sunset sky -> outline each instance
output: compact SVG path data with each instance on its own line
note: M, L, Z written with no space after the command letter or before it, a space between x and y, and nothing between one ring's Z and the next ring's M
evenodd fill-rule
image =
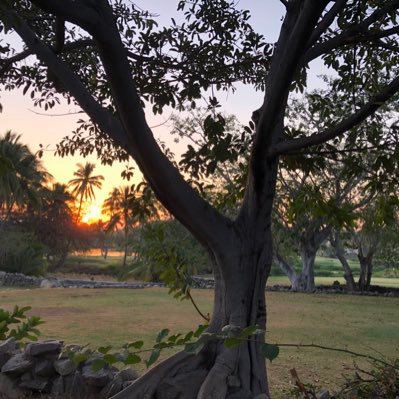
M95 172L104 176L103 190L96 192L96 201L92 204L99 207L113 187L126 183L120 178L120 174L124 169L124 165L116 163L111 167L101 165L99 161L94 157L83 158L78 156L62 158L54 156L55 145L65 136L70 134L76 127L76 120L85 116L81 114L76 114L80 109L73 106L63 106L57 107L47 112L38 108L35 108L28 97L24 97L20 92L5 92L1 91L1 102L3 106L3 112L0 116L0 133L10 130L22 135L22 142L27 143L32 151L36 152L39 148L39 144L43 144L47 149L44 154L43 161L45 166L58 182L65 183L72 178L78 162L83 163L87 161L95 162L97 166ZM271 42L276 40L284 12L282 4L277 0L247 0L239 2L240 7L251 10L253 26ZM219 97L223 105L223 111L237 116L241 122L247 123L254 109L258 108L262 102L262 94L255 92L252 88L239 85L236 93L222 93ZM177 1L171 0L155 0L151 1L137 0L136 4L159 15L158 21L160 25L167 24L171 17L176 17L177 13L175 12ZM173 147L173 141L168 138L168 123L154 129L154 134ZM158 125L163 122L169 117L172 110L165 110L164 115L155 117L147 112L147 116L150 126ZM321 68L316 64L312 83L313 87L318 84L314 78ZM140 179L140 173L136 168L136 181ZM177 154L182 151L178 148L172 148ZM59 116L54 115L73 113L74 114ZM46 115L39 115L34 112L42 113Z

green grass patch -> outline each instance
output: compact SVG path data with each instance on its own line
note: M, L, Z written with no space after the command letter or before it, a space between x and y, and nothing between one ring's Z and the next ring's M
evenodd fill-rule
M154 342L155 335L163 328L168 328L173 332L188 332L203 322L187 301L180 302L167 295L167 289L156 288L142 290L100 289L0 290L0 307L11 308L16 304L33 306L32 314L38 315L47 322L41 326L42 338L57 338L69 343L90 343L93 347L110 344L117 348L127 341L142 339L149 345ZM341 348L347 348L376 356L399 357L399 322L397 316L398 298L314 294L310 295L286 292L268 292L266 296L268 305L267 341L273 343L313 343ZM348 372L355 360L364 365L362 361L340 353L298 348L281 348L280 356L268 367L275 398L284 397L282 393L290 387L289 369L295 367L303 381L330 387L342 381L341 375ZM193 290L193 294L203 312L211 312L213 294L210 290Z

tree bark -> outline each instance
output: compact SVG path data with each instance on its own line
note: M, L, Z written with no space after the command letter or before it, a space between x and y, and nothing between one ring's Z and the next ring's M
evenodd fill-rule
M346 281L347 289L348 291L353 292L357 290L356 282L355 282L352 270L345 256L343 247L341 241L339 232L334 231L331 235L330 240L331 244L334 249L335 254L337 258L340 262L344 270L344 277Z
M358 257L360 264L360 274L358 283L360 291L368 291L370 288L371 278L373 270L373 256L374 254L370 252L365 256L360 252L358 253Z
M264 393L269 397L264 356L260 353L260 344L265 341L262 335L252 336L250 341L233 348L227 348L218 340L210 341L198 356L181 353L154 368L154 377L145 374L129 387L117 395L112 399L135 399L150 398L163 399L172 398L197 399L252 398L259 394ZM265 242L259 239L254 242L251 238L252 234L236 225L234 229L236 233L232 247L222 255L210 252L215 272L215 289L214 308L208 331L219 334L224 326L231 325L243 328L249 325L257 325L264 330L266 326L265 282L271 267L271 235L266 241L267 253L265 251ZM228 276L224 273L228 269Z
M303 291L309 292L313 292L315 289L315 281L314 268L315 260L317 249L313 248L309 246L308 247L304 246L301 250L300 254L302 262L301 281Z

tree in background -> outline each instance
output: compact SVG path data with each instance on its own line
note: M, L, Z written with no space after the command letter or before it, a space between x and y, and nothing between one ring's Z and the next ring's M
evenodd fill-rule
M0 177L0 207L3 220L7 220L13 211L24 209L28 207L39 207L41 199L39 193L45 182L50 176L43 167L39 159L31 152L27 146L20 141L21 136L9 131L0 137L0 152L5 166Z
M275 251L277 262L290 279L293 289L311 291L315 289L314 274L314 264L317 252L334 231L346 228L352 230L357 211L363 209L377 194L381 189L374 184L385 180L387 185L392 184L391 178L395 181L396 177L391 175L392 162L387 159L394 159L399 148L399 140L397 131L391 129L392 119L395 115L395 107L384 106L365 122L358 125L349 131L347 135L334 140L334 146L328 145L309 154L294 154L280 163L277 194L275 204L275 230L283 230L275 238L291 239L290 247L295 247L302 264L300 273L284 258L284 243L276 243ZM307 137L308 132L329 129L336 119L356 110L357 102L351 95L334 80L325 78L329 88L306 93L302 98L296 98L291 101L286 116L287 121L285 134L289 137ZM355 281L347 268L345 274L349 288L353 290ZM380 141L368 142L368 138L378 137ZM368 152L366 160L362 155L367 148ZM393 188L389 187L384 190L390 193ZM344 268L349 265L343 264Z
M75 198L68 192L66 184L55 183L49 188L42 189L42 205L35 221L35 229L41 241L45 246L45 251L47 259L49 263L48 268L49 271L57 271L64 265L68 254L75 245L73 244L76 239L76 227L73 220L72 210L70 206Z
M129 265L129 275L130 275L140 280L158 282L162 281L172 288L178 288L184 291L188 290L191 283L191 279L192 275L211 272L207 263L207 256L204 250L189 232L178 221L171 219L148 222L141 228L135 231L132 247L134 254L133 260Z
M122 265L126 266L129 244L129 233L131 229L136 226L143 225L149 219L157 214L155 199L152 192L145 183L137 185L126 186L115 188L109 193L109 197L104 202L103 207L103 211L109 215L109 220L105 228L105 232L109 233L119 228L123 228L124 243L123 241L124 255Z
M105 178L101 175L93 175L95 164L86 161L85 165L77 164L78 170L74 172L74 176L76 176L76 178L70 180L67 186L71 187L72 191L71 193L79 200L79 204L76 216L75 223L78 223L80 220L81 212L83 201L91 200L95 199L94 189L96 188L100 189L102 186L102 181Z
M399 58L397 17L399 4L396 0L374 1L283 0L286 11L277 43L269 43L249 25L249 12L237 9L235 4L222 0L213 2L198 0L178 2L178 9L183 11L183 22L171 21L170 27L158 28L152 19L131 3L83 0L56 2L49 0L16 1L8 0L0 2L0 15L4 29L15 31L27 46L26 52L16 54L8 40L2 60L3 68L0 79L8 89L23 87L40 107L51 108L61 96L78 103L92 120L82 122L70 141L63 141L60 151L97 151L107 162L111 156L107 149L114 143L133 157L159 200L196 238L208 252L215 276L215 301L209 327L210 333L220 333L227 324L236 331L255 324L266 331L265 283L270 271L273 256L271 222L279 161L296 153L311 156L310 151L321 150L326 142L335 148L350 130L363 122L399 91L397 68ZM197 101L208 90L228 90L236 81L251 85L265 93L262 104L254 104L253 129L244 197L236 217L230 218L218 211L186 182L158 145L147 122L142 108L146 101L151 103L154 112L161 112L166 105L180 108L187 102ZM265 334L257 334L238 347L229 348L212 339L197 356L181 352L164 361L119 394L115 398L169 397L212 398L269 396L264 357L261 350ZM319 58L338 75L338 85L352 88L359 101L357 107L332 120L330 125L305 134L286 135L285 118L290 92L305 89L308 65ZM370 136L366 129L354 133L354 139L363 143L382 140L381 136ZM354 48L356 52L356 68L361 84L355 84L353 70ZM217 98L211 97L210 104L217 107ZM38 60L25 61L33 53ZM398 160L392 159L393 174Z
M397 196L385 196L380 195L370 199L366 204L356 211L355 224L347 227L344 231L333 231L330 240L332 246L345 271L345 276L350 289L354 291L358 289L362 291L366 291L370 288L371 280L375 258L380 254L384 258L383 250L389 250L392 245L398 225L398 217L397 212L399 201ZM356 250L360 266L359 278L356 285L352 271L347 260L344 248L344 243L347 248ZM390 258L388 251L386 261Z

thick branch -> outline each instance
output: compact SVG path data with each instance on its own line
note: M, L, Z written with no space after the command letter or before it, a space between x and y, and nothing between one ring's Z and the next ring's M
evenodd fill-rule
M25 22L18 18L13 11L6 9L4 10L10 16L10 20L16 21L13 28L29 48L31 52L35 54L37 58L50 68L59 79L64 83L68 90L77 101L82 108L104 131L111 132L110 136L121 146L126 148L128 145L123 128L120 123L113 115L98 104L97 102L83 85L76 75L68 68L67 64L57 57L51 49L40 41L40 40Z
M43 10L67 20L72 23L80 26L87 30L93 29L101 23L101 16L99 10L99 2L95 0L64 0L60 1L46 0L31 0L35 5Z
M376 110L395 95L399 90L399 76L398 76L378 94L372 97L370 101L364 105L356 112L336 125L320 133L311 134L311 136L294 139L278 143L270 149L268 157L274 157L278 155L285 154L315 145L324 143L341 135L363 122L368 117L373 114Z
M202 243L210 245L214 250L223 248L231 239L230 221L213 208L194 191L160 149L146 121L142 106L131 76L131 72L126 50L123 45L114 20L112 10L107 1L96 2L96 12L102 19L94 26L82 23L83 28L87 26L97 45L108 79L121 122L107 114L114 126L98 119L106 112L100 107L91 96L92 106L88 107L77 98L80 105L102 129L127 150L132 155L159 199L167 209L191 231ZM43 0L33 1L39 5L46 4L46 9L62 17L66 17L75 21L79 21L80 8L75 6L73 12L69 11L64 14L63 6L59 6L57 2ZM73 74L48 48L49 53L42 59L52 70L57 63L64 69L63 74ZM58 76L68 90L75 96L70 77ZM83 90L88 94L81 86L76 94L80 95ZM117 134L112 130L115 126Z
M29 48L28 48L13 56L12 57L0 59L0 76L4 74L14 63L21 61L35 53ZM63 48L63 52L67 52L75 50L84 47L94 44L92 40L88 39L82 39L74 42L66 43Z
M339 13L345 6L348 0L337 0L331 8L325 15L316 27L308 43L307 48L310 48L330 26L334 22L335 18Z
M325 1L308 0L303 2L291 2L287 12L276 47L266 85L266 90L263 104L260 111L260 116L257 122L257 129L251 159L251 170L256 192L262 192L265 185L271 185L270 177L267 177L267 171L272 169L273 165L269 164L265 155L270 147L280 140L283 129L283 122L290 86L300 69L301 54L313 31L325 7ZM248 204L248 196L244 200L244 205Z

